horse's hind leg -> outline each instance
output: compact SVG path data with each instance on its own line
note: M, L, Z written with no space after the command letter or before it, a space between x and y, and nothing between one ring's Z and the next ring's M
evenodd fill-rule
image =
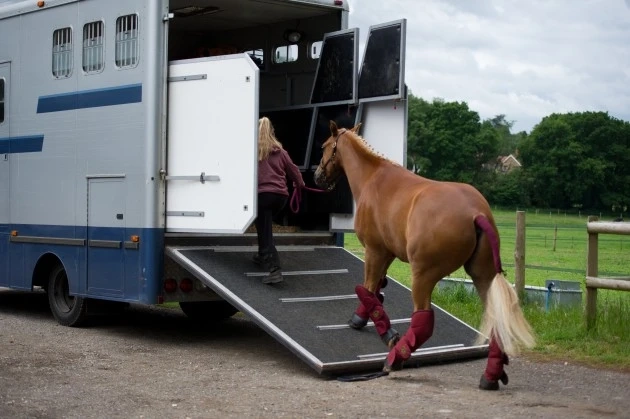
M464 267L466 271L471 277L483 304L486 308L488 291L496 274L496 269L493 258L491 246L483 234L479 234L477 247L469 260L465 263ZM508 364L509 360L506 354L502 352L495 338L491 336L489 344L488 360L486 369L480 380L480 388L487 390L497 390L499 387L498 381L501 381L504 385L508 383L508 377L504 370L504 365Z
M383 251L376 251L366 246L365 263L364 284L355 286L355 290L360 302L357 309L348 323L353 328L360 329L366 325L369 317L372 320L379 335L385 344L391 348L398 340L399 336L397 331L391 327L391 323L389 318L383 307L383 297L380 291L382 285L388 269L395 256Z

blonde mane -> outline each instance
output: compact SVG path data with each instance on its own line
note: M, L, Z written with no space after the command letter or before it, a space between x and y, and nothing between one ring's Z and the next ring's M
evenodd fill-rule
M359 135L355 132L351 130L347 130L346 134L353 134L350 136L354 139L353 143L357 145L367 154L373 157L390 163L397 166L401 166L400 164L388 158L384 155L373 148L363 137Z

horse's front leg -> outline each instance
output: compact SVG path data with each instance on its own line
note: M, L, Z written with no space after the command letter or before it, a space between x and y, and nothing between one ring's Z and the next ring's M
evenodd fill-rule
M355 291L359 299L359 306L348 323L353 329L361 329L367 324L368 318L373 321L378 334L386 345L390 348L398 341L399 337L398 332L392 328L389 318L383 307L384 296L379 292L386 279L387 270L394 259L394 256L385 251L376 251L372 248L366 247L364 277L364 284L355 286Z

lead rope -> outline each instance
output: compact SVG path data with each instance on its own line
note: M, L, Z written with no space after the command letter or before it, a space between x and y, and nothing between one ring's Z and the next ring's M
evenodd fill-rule
M294 183L294 187L290 201L290 208L293 213L298 214L300 207L300 203L302 199L302 190L306 190L311 192L322 193L330 192L327 190L312 188L305 186L297 187Z

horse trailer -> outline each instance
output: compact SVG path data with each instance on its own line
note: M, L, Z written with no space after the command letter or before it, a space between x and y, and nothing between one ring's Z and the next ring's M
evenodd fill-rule
M308 324L323 309L311 301L327 300L326 312L333 312L331 301L344 301L338 323L343 324L356 305L355 295L326 299L336 293L350 293L362 277L362 262L343 248L343 232L352 230L353 200L346 182L330 193L304 193L298 213L286 210L280 215L275 239L283 258L286 281L281 287L261 285L251 258L256 248L256 234L249 229L257 214L257 127L260 116L270 117L278 137L300 169L308 186L313 186L313 172L320 159L322 142L329 136L328 121L349 127L362 122L362 134L376 150L401 163L405 164L407 112L404 66L406 23L404 19L371 26L362 46L358 28L349 28L348 0L0 0L0 283L0 287L28 291L46 290L53 315L62 325L79 326L93 313L109 305L178 303L187 315L212 321L243 312L320 372L361 369L381 363L384 353L362 358L343 349L331 350L331 362L313 354L326 339L348 346L345 328L332 329L330 337L315 336L317 328ZM441 340L418 356L444 358L484 352L472 344L477 332L465 327L457 341ZM297 332L314 327L305 342L285 331L276 319L301 318ZM408 299L408 289L393 280L388 299L399 293Z

